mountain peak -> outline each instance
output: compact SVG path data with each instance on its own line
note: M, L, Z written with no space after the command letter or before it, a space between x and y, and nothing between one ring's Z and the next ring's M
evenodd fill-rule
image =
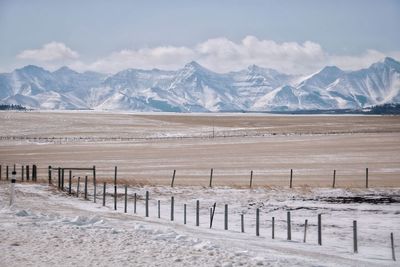
M19 69L15 69L18 71L31 72L38 72L41 71L39 72L47 71L41 67L34 65L27 65Z
M400 68L400 62L390 57L385 57L384 62L383 60L383 64L395 67L396 68Z
M325 76L338 76L344 73L344 71L339 68L335 66L326 66L318 73Z
M204 67L200 65L200 64L195 61L192 61L188 63L184 66L184 69L192 69L196 70L200 69L204 69Z
M64 66L62 67L52 73L56 74L77 74L77 72L71 69L66 66Z

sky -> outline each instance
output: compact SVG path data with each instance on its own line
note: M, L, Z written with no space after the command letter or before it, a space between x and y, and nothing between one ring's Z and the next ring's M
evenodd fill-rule
M97 71L107 73L115 73L127 68L153 69L178 69L193 60L216 72L225 72L239 70L253 64L293 74L305 74L314 72L327 65L335 65L346 70L363 68L388 56L400 60L400 0L229 0L171 0L167 1L89 0L0 0L0 72L8 72L31 63L53 71L64 65L78 71Z

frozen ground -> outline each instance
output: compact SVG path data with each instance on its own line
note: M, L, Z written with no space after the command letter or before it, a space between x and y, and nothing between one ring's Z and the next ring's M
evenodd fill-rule
M128 187L128 214L123 214L123 187L118 188L119 195L117 211L113 211L112 186L107 187L107 207L102 207L100 186L97 203L93 203L91 192L88 200L67 195L43 184L16 184L16 202L13 207L8 207L9 193L9 184L2 181L0 185L0 266L149 266L253 266L257 265L272 266L396 266L391 257L389 234L393 231L396 243L400 234L400 189L377 189L361 190L296 188L292 190L275 188L235 189L224 187L210 188L194 187ZM352 220L358 220L359 254L353 254L352 248ZM323 246L318 246L316 240L317 213L322 213L323 231ZM292 216L292 241L286 241L286 213L290 209ZM260 207L261 227L259 237L255 236L255 207ZM144 191L150 191L150 218L144 216ZM223 204L229 204L229 230L223 230ZM215 201L217 205L213 229L209 229L209 208ZM200 227L195 227L195 200L201 200ZM175 196L175 222L170 221L170 196ZM307 243L302 243L304 219L309 219ZM271 216L276 219L276 239L271 239ZM138 193L137 214L133 213L133 193ZM240 216L243 212L245 219L245 233L240 233ZM187 224L183 225L183 204L187 204ZM161 200L161 219L157 218L157 200Z

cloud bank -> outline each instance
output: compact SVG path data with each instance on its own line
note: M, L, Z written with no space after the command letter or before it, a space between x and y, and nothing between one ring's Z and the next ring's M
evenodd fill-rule
M26 50L17 55L19 60L39 62L45 67L53 68L65 65L79 71L84 71L88 70L109 73L115 73L124 69L131 68L149 69L156 68L171 70L180 68L185 64L193 60L214 71L223 73L242 69L253 64L291 74L307 74L317 71L326 65L335 65L345 70L350 70L364 68L388 55L400 60L400 52L394 52L387 54L371 49L360 55L336 55L326 52L320 44L311 41L307 41L303 43L291 42L278 43L272 40L261 40L254 36L247 36L239 42L235 42L224 37L209 39L191 47L179 46L164 46L136 49L126 49L114 52L91 62L85 62L79 59L79 54L63 43L53 42L46 44L41 49Z
M18 54L16 58L23 59L32 60L42 62L46 62L58 60L64 60L75 59L79 58L79 54L75 51L68 47L64 43L56 42L52 42L41 46L43 47L39 49L25 50Z

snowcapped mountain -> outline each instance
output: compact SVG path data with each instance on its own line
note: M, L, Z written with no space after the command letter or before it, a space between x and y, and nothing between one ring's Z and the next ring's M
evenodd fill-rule
M314 74L301 79L297 76L284 74L275 70L263 68L253 65L244 70L222 74L213 72L193 61L176 71L127 69L112 75L90 72L78 73L66 67L50 72L42 68L30 65L12 72L0 74L0 103L17 104L36 109L85 109L151 111L197 112L238 111L243 110L256 111L314 109L330 109L359 108L391 102L400 103L400 62L390 58L373 64L368 68L355 71L344 71L334 66L329 66Z

